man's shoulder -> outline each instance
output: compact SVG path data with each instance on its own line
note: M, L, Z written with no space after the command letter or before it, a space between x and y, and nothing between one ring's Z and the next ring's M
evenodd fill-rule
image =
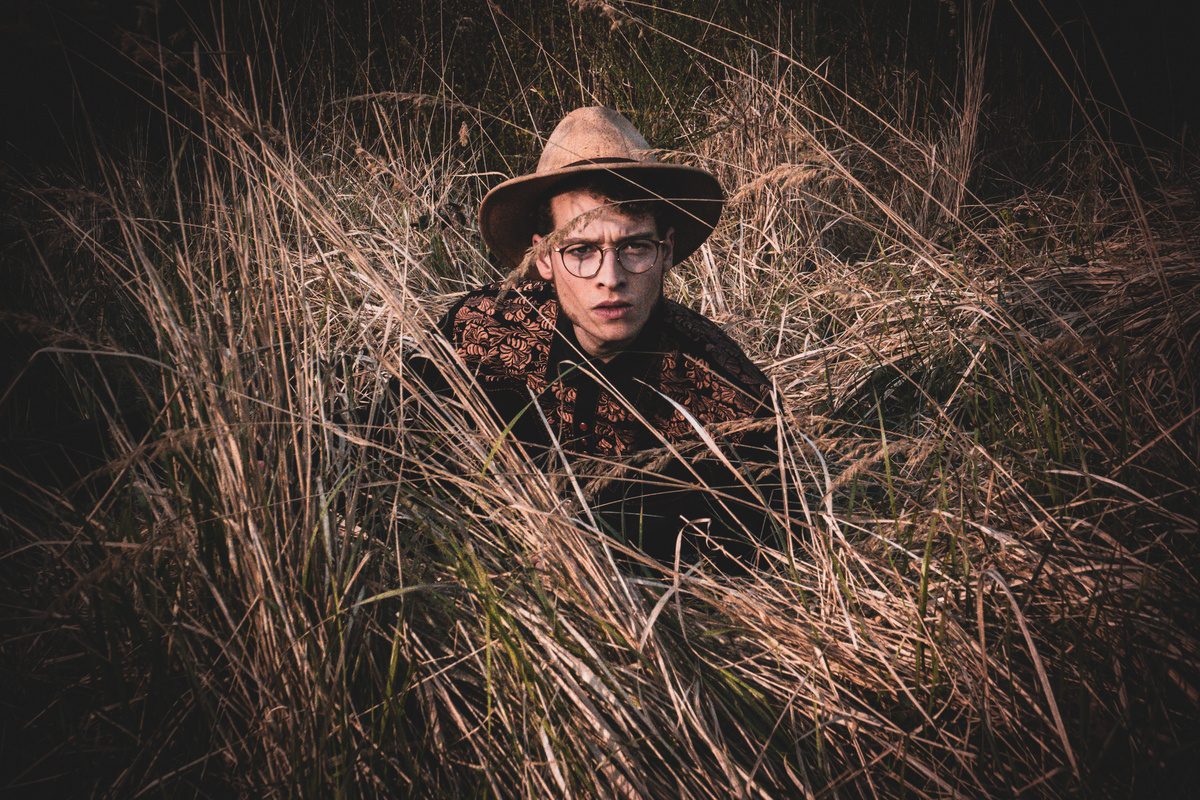
M679 349L713 369L727 379L762 396L769 391L770 382L762 371L733 339L716 323L698 312L679 303L664 299L663 304L664 320L667 332L671 335Z
M549 283L539 280L525 280L514 283L508 281L489 284L471 291L452 306L443 318L440 326L451 340L457 341L474 328L504 329L538 335L552 331L556 322L558 308L553 289Z
M530 381L536 382L545 371L557 318L558 306L551 287L543 281L522 281L515 284L495 283L473 290L455 304L442 319L439 327L463 360L487 386L494 389L499 386L513 388Z

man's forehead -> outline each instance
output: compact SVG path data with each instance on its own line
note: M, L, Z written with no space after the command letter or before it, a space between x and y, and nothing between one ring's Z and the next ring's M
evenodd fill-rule
M566 227L571 231L584 227L593 220L603 218L620 217L624 222L634 224L647 223L647 230L658 231L653 214L641 208L622 207L621 203L580 188L554 195L550 201L550 209L556 230Z

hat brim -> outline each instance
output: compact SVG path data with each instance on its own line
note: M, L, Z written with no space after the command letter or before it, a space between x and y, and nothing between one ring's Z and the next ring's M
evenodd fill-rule
M602 172L623 177L644 190L649 196L663 200L673 209L674 245L674 264L679 264L694 252L710 235L718 222L724 205L724 194L716 178L703 169L683 165L638 162L618 163L609 162L573 165L550 171L513 178L493 188L483 199L480 209L480 230L485 242L502 263L513 269L522 262L535 234L534 212L536 203L559 183L584 172Z

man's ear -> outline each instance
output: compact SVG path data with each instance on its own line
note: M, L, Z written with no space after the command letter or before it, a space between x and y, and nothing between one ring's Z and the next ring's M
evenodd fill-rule
M552 281L553 275L552 266L550 260L550 251L546 250L543 254L539 255L535 260L538 273L545 281ZM535 233L532 238L534 248L542 241L543 237Z
M662 239L665 243L664 264L664 272L670 269L674 266L673 256L674 240L673 241L674 228L668 228Z

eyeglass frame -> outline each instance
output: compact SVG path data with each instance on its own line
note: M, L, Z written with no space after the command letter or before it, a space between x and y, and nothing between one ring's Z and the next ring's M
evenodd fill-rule
M560 247L551 248L553 252L557 253L564 269L572 276L585 280L589 280L599 274L604 262L605 253L609 251L614 252L616 262L619 267L630 274L643 274L650 271L664 254L663 246L669 243L667 239L658 239L651 236L632 236L617 245L605 247L596 242L584 240L571 242ZM586 275L576 273L567 266L564 253L568 249L579 245L587 245L597 248L600 253L595 270ZM620 254L620 249L635 242L649 242L655 246L655 255L644 269L636 270L629 269L624 263Z

